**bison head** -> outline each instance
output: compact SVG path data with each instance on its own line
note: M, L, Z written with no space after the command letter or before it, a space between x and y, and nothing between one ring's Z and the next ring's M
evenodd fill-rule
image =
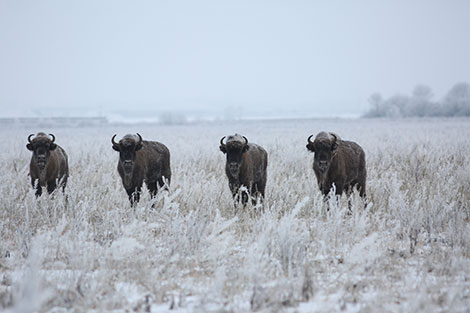
M307 138L308 143L306 146L308 150L315 153L314 158L314 165L322 174L327 172L336 153L338 145L338 136L332 133L320 132L312 143L311 139L312 135Z
M51 151L56 150L57 146L54 142L56 137L52 134L48 135L52 137L52 141L45 133L38 133L36 137L31 140L31 138L35 134L28 135L28 144L26 145L27 149L33 152L33 159L35 163L40 170L43 170L46 166L49 160Z
M243 153L245 153L249 149L247 137L236 134L233 136L229 136L225 144L223 142L225 136L221 138L220 143L220 149L227 157L227 166L231 175L235 178L237 178L240 172L240 168L242 160Z
M120 156L119 161L123 169L126 174L131 174L134 169L136 158L136 151L140 150L143 146L142 143L142 139L141 135L137 133L138 138L132 135L125 135L117 144L114 140L116 135L113 136L111 141L112 141L113 146L112 146L114 150L119 152Z

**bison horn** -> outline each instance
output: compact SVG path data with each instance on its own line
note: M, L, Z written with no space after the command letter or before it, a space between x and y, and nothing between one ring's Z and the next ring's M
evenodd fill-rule
M140 134L138 133L136 133L139 138L139 142L136 144L138 145L142 143L142 138Z
M55 139L55 136L53 134L49 134L52 138L52 142L50 143L54 143Z
M249 144L248 143L248 140L245 136L241 136L245 139L245 145Z
M34 134L30 134L28 137L28 142L31 143L32 143L31 138L33 135L34 137Z
M310 144L314 144L313 143L310 139L314 136L312 135L310 135L307 140L308 140L309 145Z
M112 141L111 139L113 146L118 146L118 143L115 142L114 139L116 137L116 133L112 138Z
M338 139L336 134L332 133L330 133L334 139L334 141L335 143Z
M224 147L225 145L223 142L223 141L226 137L227 136L223 136L220 141L220 145Z

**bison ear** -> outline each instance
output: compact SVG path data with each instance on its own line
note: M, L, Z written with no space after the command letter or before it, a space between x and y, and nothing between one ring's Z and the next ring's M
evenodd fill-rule
M141 150L143 146L142 144L137 144L135 147L135 151Z
M242 150L242 153L244 153L249 150L249 146L247 145L245 145Z
M120 149L118 145L113 145L112 147L115 151L120 152Z
M331 147L331 151L334 152L337 150L338 144L335 142L334 142Z
M49 147L50 152L51 151L56 149L57 147L58 146L54 143L51 143Z
M224 153L225 154L226 153L226 149L225 146L221 145L219 147L220 151Z
M315 152L315 150L313 144L310 143L306 145L306 147L309 151L314 152Z
M29 142L26 146L28 150L33 151L34 149L31 143L30 145Z

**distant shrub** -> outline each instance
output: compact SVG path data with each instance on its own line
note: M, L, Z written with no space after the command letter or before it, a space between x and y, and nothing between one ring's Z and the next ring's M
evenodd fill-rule
M371 106L370 110L364 114L364 117L372 118L377 117L408 117L445 116L449 117L466 116L470 116L470 84L466 83L459 83L453 86L441 102L436 102L432 101L433 95L432 91L428 86L420 85L415 87L411 96L401 95L402 94L395 95L388 99L384 99L379 93L375 93L368 99Z

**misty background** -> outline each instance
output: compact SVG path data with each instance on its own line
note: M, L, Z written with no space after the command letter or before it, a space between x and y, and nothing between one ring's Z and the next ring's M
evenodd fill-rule
M397 108L385 109L387 101L401 94L411 94L408 99L421 95L430 103L444 103L454 86L470 82L470 1L462 0L442 1L435 0L393 1L184 1L36 1L0 0L0 118L22 117L103 117L112 121L151 121L162 119L178 122L184 120L296 117L357 117L365 114L371 116L380 111L391 112L381 116L396 116Z

